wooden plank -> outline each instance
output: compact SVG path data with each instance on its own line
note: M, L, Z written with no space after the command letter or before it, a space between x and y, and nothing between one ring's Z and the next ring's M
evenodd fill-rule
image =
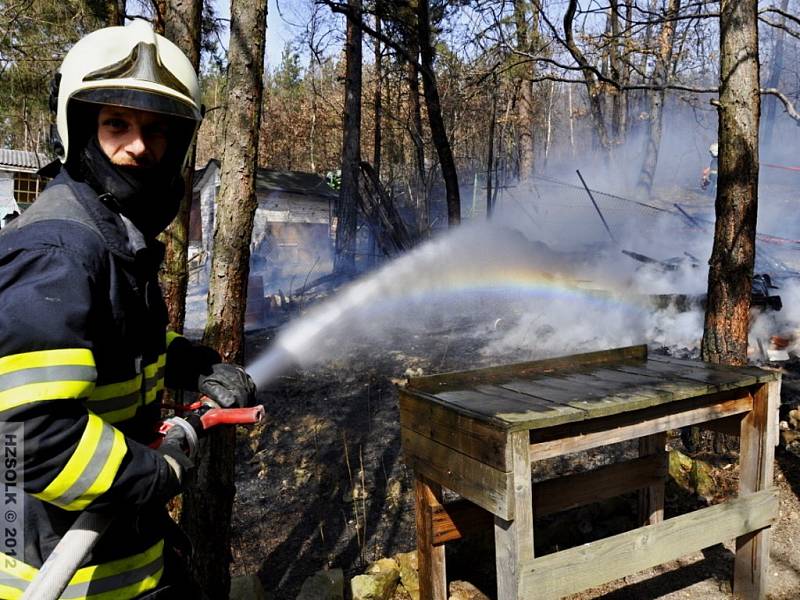
M554 377L541 378L524 380L520 378L500 383L501 387L517 392L543 399L557 405L568 406L572 402L587 397L603 398L606 394L602 392L589 389L584 386L580 389L573 385L569 385ZM575 413L582 414L585 419L585 413ZM583 409L574 409L578 412Z
M448 403L452 408L457 409L463 408L472 413L482 413L487 417L506 422L508 427L513 424L523 415L541 426L547 426L554 425L575 420L574 409L564 409L555 404L533 397L492 386L485 385L472 389L443 392L437 396ZM583 418L582 414L576 418Z
M510 453L506 446L507 433L501 429L467 415L426 400L400 390L399 397L401 425L417 432L424 436L493 467L503 471L510 471Z
M666 431L648 436L639 439L639 453L641 457L647 457L655 461L656 467L663 475L660 479L645 487L639 491L638 505L640 525L651 525L662 522L664 518L665 482L668 469L668 455L666 448L667 435Z
M465 499L461 499L433 508L431 521L432 527L431 541L433 545L441 545L467 537L476 532L487 531L493 526L494 520L493 514Z
M418 398L422 401L437 405L447 410L453 411L486 423L491 426L501 429L508 429L508 423L497 418L493 414L488 414L484 411L472 410L463 406L456 406L432 394L413 389L406 387L403 391L404 394Z
M774 456L773 432L777 430L777 408L780 402L780 381L775 381L761 385L754 395L753 410L742 419L740 443L740 474L739 491L740 497L749 497L772 485ZM769 530L748 532L737 539L733 584L733 591L737 596L755 599L765 598L768 576L770 534Z
M706 385L708 393L749 386L756 384L758 380L755 376L737 371L716 369L709 368L706 363L698 363L694 365L685 365L655 360L648 360L643 366L629 365L620 365L619 370L635 373L641 373L643 369L647 372L656 373L665 379L670 380L688 381Z
M441 497L441 486L429 480L419 473L415 473L415 514L416 524L418 568L421 598L435 600L447 600L447 590L445 556L445 548L441 546L433 546L431 538L431 507L440 505Z
M533 560L534 554L532 493L530 456L528 450L529 440L526 430L511 434L510 444L512 451L513 473L513 492L514 512L513 521L498 516L494 516L495 552L498 598L515 599L521 597L521 566Z
M466 371L454 372L412 379L409 383L409 389L435 394L440 391L468 387L474 384L496 383L500 381L571 369L577 369L591 365L598 365L614 363L621 361L644 361L647 357L647 345L639 345L561 357L510 365L506 365Z
M725 371L732 371L738 373L742 373L756 378L758 383L765 383L780 378L780 372L768 369L746 366L734 366L710 363L706 363L698 360L684 359L653 354L648 356L648 361L653 360L653 361L662 362L679 365L692 366L703 365L714 370Z
M662 522L535 559L522 568L524 598L532 600L555 599L641 571L745 534L771 526L776 521L778 512L778 493L776 489L770 489L666 520Z
M622 381L616 382L617 390L612 392L607 388L592 388L588 383L580 384L554 376L538 379L505 383L502 386L513 390L538 396L554 402L585 411L585 419L593 419L646 408L695 396L703 396L718 390L706 383L680 378L664 379L664 372L649 371L643 366L630 364L606 369L607 372L616 372L620 380L627 376L637 377L648 376L646 384L625 386ZM538 422L529 422L525 424L529 429L540 429ZM511 426L515 428L520 424L516 423Z
M501 412L497 412L495 416L512 426L521 422L529 422L535 427L548 427L585 418L585 414L580 410L504 386L481 385L474 388L479 392L501 398L514 397L519 403L515 411L510 404L508 409Z
M699 424L698 427L702 430L711 431L738 437L740 434L740 426L743 415L734 415L729 417Z
M655 382L662 378L656 374L640 374L628 373L611 368L602 368L590 371L589 375L605 381L617 381L631 386L636 385L647 385Z
M531 460L541 460L650 435L665 431L746 412L752 408L752 397L748 395L697 408L691 408L678 412L665 414L644 420L626 423L621 416L617 417L619 425L613 428L594 421L590 426L593 431L579 432L570 435L566 433L564 437L531 443ZM637 415L632 415L627 418L637 418Z
M533 484L533 513L536 518L600 501L663 482L667 474L667 467L661 456L648 456L597 468L591 471L546 480ZM433 508L433 544L437 545L460 539L476 531L486 531L492 524L491 514L467 500L463 499Z
M573 382L562 385L558 378L551 377L544 380L515 380L501 384L501 387L536 396L561 405L565 415L570 415L570 421L575 421L600 417L627 411L637 410L672 401L675 397L671 392L647 388L634 388L634 391L621 390L611 395L607 390L591 388L587 385L580 386ZM539 429L556 424L521 415L504 414L503 418L508 421L510 429L515 430L520 428ZM570 408L573 412L567 412Z
M467 498L489 511L506 519L511 519L514 515L512 473L498 470L419 434L405 427L401 427L401 437L406 463L417 472Z

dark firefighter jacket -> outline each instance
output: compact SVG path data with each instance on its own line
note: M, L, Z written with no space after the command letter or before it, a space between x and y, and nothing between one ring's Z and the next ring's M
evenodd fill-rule
M135 248L130 228L87 184L74 181L63 169L28 211L3 230L0 240L0 431L3 447L16 446L22 468L16 474L24 485L24 514L12 522L24 536L0 543L0 598L17 598L77 516L83 509L112 512L116 517L62 597L125 600L157 586L163 570L164 502L178 491L175 476L159 453L147 447L159 416L159 399L164 386L196 390L200 358L209 362L209 351L166 331L167 313L156 278L164 249L155 241Z

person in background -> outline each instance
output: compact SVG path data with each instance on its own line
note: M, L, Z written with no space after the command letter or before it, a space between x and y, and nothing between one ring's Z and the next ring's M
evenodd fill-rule
M709 145L710 162L708 167L704 168L702 175L701 188L711 193L715 193L717 180L718 168L718 145L716 142Z

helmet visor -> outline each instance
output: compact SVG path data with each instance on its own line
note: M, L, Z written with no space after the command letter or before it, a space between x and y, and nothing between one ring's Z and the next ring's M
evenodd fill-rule
M200 122L202 117L198 109L176 98L146 90L130 88L94 88L80 91L74 95L73 99L95 104L125 107L163 114L168 116L189 119L195 122Z

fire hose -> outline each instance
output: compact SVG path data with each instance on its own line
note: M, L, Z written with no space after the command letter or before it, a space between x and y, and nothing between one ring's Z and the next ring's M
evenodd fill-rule
M86 511L79 515L70 530L63 536L22 595L21 600L58 600L85 558L92 550L99 539L113 520L113 516L105 513L94 513ZM198 416L203 432L220 425L251 424L261 422L264 417L264 406L245 408L220 408L207 398L188 405L171 406L180 414L190 413ZM180 417L173 417L160 423L157 439L149 446L157 448L170 428L176 426L192 431L192 435L197 436L194 427Z

